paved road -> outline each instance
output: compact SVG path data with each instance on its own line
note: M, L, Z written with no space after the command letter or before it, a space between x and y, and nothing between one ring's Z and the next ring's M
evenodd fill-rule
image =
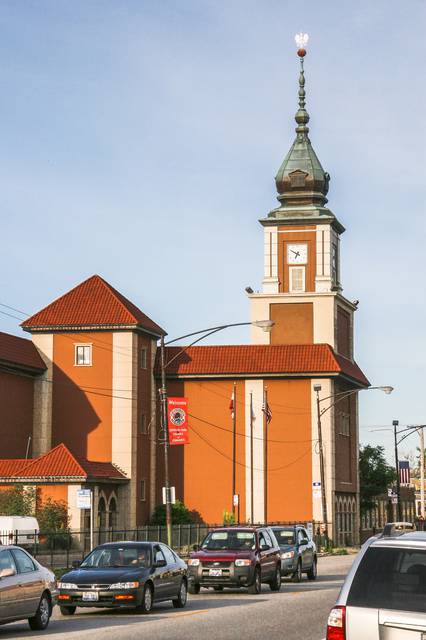
M317 581L311 583L305 579L299 585L285 581L279 593L272 593L267 585L262 585L262 593L256 597L239 590L219 592L205 591L191 598L184 610L175 610L167 603L156 605L154 611L148 616L126 612L114 612L110 610L88 609L70 618L62 617L57 607L47 632L30 632L26 622L10 624L0 627L0 640L26 638L46 638L53 640L78 638L94 640L131 640L149 636L150 640L183 640L203 638L210 640L234 640L238 638L249 640L264 636L271 640L322 640L325 635L325 622L354 556L320 558L319 563L319 575Z

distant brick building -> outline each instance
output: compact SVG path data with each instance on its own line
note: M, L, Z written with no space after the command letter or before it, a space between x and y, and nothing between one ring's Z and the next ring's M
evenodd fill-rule
M236 490L240 497L240 519L263 521L265 505L264 440L266 425L262 405L266 386L272 418L268 425L268 520L322 520L321 500L317 489L320 479L315 385L321 385L321 396L333 404L337 393L365 388L370 384L354 361L353 318L356 305L343 296L340 272L340 237L345 229L326 205L329 180L313 149L308 136L308 115L304 107L304 77L301 71L295 141L276 176L279 206L260 221L264 229L264 276L262 293L249 293L252 321L270 319L275 323L269 335L253 325L251 345L223 346L197 346L186 349L167 369L168 395L188 397L190 416L190 445L171 447L171 477L178 498L208 522L221 522L223 511L232 509L232 420L229 405L234 388L236 421ZM25 321L22 328L31 333L32 342L0 333L0 432L2 440L0 483L6 486L17 483L35 484L67 501L75 526L80 516L75 511L75 488L93 486L98 523L130 527L145 523L160 500L163 481L163 449L159 432L157 399L159 369L157 343L164 330L98 275L91 277ZM358 426L357 393L345 397L323 415L325 485L330 531L354 542L358 532ZM32 440L31 463L24 460L29 436ZM167 361L180 351L176 347L167 349Z

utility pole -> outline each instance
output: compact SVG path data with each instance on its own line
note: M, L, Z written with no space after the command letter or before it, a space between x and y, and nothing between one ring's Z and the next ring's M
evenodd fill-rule
M392 423L394 430L394 442L395 456L396 476L397 498L397 516L399 521L402 521L401 496L400 498L400 478L399 469L398 452L397 429L399 425L399 421L394 419Z
M234 501L236 493L236 382L233 383L232 408L233 436L232 445L232 510L235 521L236 518L236 506Z
M325 482L325 477L324 456L323 445L320 402L319 393L321 389L321 385L315 385L314 389L317 395L317 419L318 437L318 441L320 464L321 491L322 507L322 516L325 529L324 530L327 547L328 545L328 521L327 504Z
M424 433L424 428L422 427L419 429L420 443L420 487L421 505L420 514L423 519L425 518L425 497L424 493L425 471L424 456L425 456Z
M162 334L160 343L161 357L161 387L160 391L161 405L161 425L164 441L164 482L165 486L166 510L167 541L170 547L172 544L172 517L171 512L169 470L169 433L168 428L167 405L166 373L164 336Z
M263 425L264 435L263 439L264 449L264 524L266 525L268 522L268 415L267 417L268 410L267 387L264 388L263 407Z

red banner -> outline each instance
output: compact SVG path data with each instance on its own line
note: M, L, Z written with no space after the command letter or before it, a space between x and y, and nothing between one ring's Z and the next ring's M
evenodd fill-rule
M174 398L168 398L168 406L167 410L168 416L169 442L170 445L180 445L189 443L188 422L188 402L187 398L182 398L176 397Z

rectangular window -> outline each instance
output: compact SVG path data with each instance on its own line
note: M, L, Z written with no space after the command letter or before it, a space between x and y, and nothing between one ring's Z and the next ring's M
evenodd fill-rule
M144 414L143 413L140 417L140 434L142 435L146 435L147 433L147 424L146 415Z
M289 267L289 274L290 284L289 288L290 292L305 292L305 267Z
M144 479L140 481L140 500L142 501L146 501L146 480Z
M92 366L92 344L76 344L75 347L75 366Z
M143 369L147 369L147 348L142 348L140 352L140 368Z
M339 414L339 434L341 435L350 436L350 414L349 414L342 411Z

